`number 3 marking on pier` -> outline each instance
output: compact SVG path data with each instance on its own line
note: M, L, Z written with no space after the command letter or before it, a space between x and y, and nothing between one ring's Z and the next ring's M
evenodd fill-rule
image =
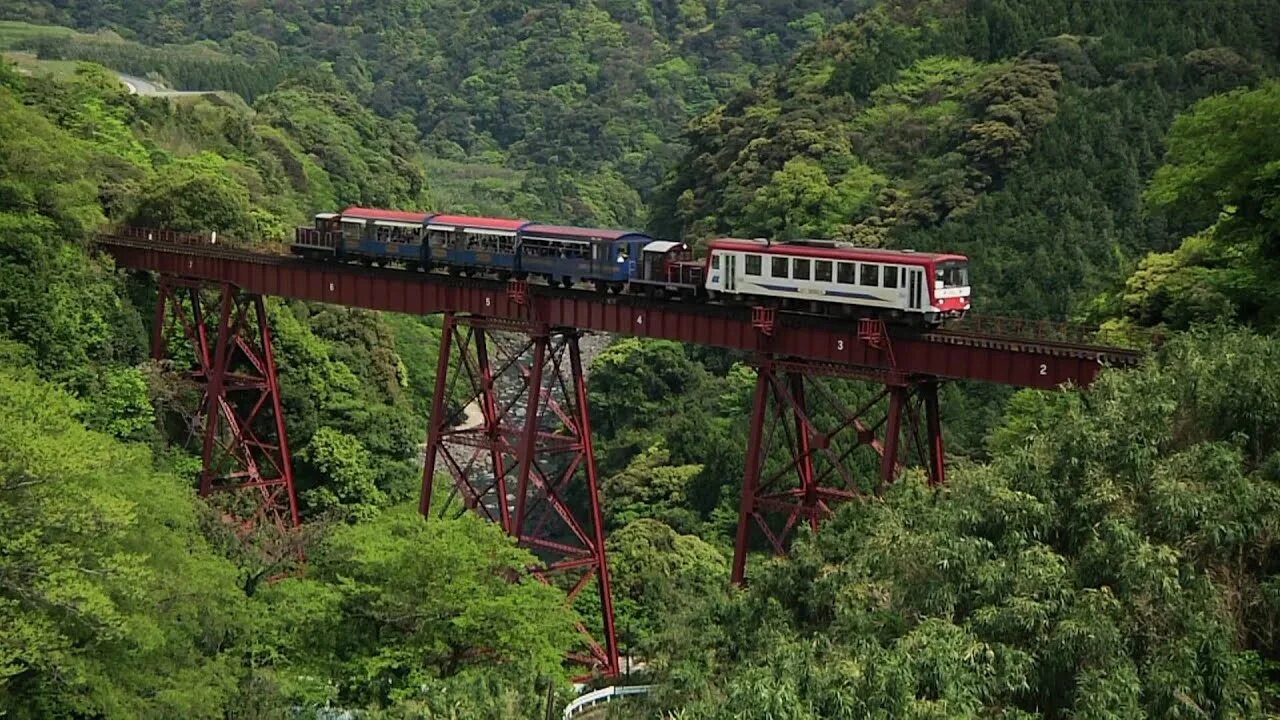
M1047 365L1042 363L1039 367L1039 373L1042 377L1047 375Z
M837 343L837 350L839 351L843 351L844 349L844 341L842 340L838 340Z

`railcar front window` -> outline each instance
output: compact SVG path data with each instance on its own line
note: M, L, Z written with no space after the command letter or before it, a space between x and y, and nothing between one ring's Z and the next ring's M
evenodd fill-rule
M968 287L969 281L967 267L966 263L954 262L944 262L937 265L935 271L935 279L942 282L944 288L959 287Z

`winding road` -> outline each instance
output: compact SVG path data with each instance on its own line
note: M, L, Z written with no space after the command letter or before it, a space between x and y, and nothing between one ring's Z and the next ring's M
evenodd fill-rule
M146 96L162 96L169 97L202 95L213 91L180 91L163 88L148 80L139 77L117 72L117 75L121 81L129 90L131 94Z

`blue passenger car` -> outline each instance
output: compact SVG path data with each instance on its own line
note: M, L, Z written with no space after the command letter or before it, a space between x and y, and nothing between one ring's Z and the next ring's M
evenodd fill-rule
M520 230L520 269L528 274L545 276L551 284L562 283L566 288L578 282L592 282L600 289L611 289L618 292L629 282L634 273L641 248L653 239L639 232L537 224L526 224Z
M343 211L341 218L341 242L336 252L340 257L357 258L371 263L396 261L415 265L421 263L425 256L425 224L430 215L425 213L350 207Z
M485 273L496 273L502 276L512 275L518 271L518 254L519 232L529 221L441 214L432 216L426 224L429 257L433 264L448 266L451 271L470 274Z

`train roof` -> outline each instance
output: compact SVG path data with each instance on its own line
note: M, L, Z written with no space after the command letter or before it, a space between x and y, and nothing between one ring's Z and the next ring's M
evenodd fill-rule
M447 228L451 229L458 228L507 232L514 233L530 222L520 219L495 218L475 216L453 215L439 214L431 217L429 225L434 228L438 225L440 229Z
M635 231L542 224L531 224L523 227L523 233L527 236L532 234L559 239L567 239L600 242L613 242L624 238L633 237L639 239L651 239L648 235Z
M353 206L347 208L341 213L343 217L351 217L357 219L390 221L422 224L430 216L429 213L379 209Z
M954 261L967 262L967 257L959 254L935 253L862 247L828 240L804 240L784 242L770 242L760 239L718 238L707 242L708 249L732 250L774 255L782 255L852 261L901 263L906 265L928 262Z

